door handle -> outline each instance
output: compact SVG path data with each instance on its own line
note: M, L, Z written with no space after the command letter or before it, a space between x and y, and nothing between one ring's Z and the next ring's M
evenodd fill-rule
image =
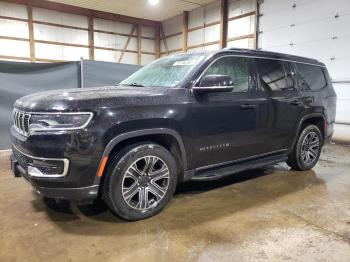
M308 103L312 103L313 102L313 98L312 97L309 97L305 98L305 101Z
M245 110L250 109L255 109L257 106L253 104L243 104L242 103L241 108Z
M296 106L301 105L302 105L302 102L298 100L293 100L291 103L291 104Z

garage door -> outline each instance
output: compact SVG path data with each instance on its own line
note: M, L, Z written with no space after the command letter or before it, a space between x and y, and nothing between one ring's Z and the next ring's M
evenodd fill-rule
M329 71L338 95L337 114L336 123L350 124L350 33L349 29L350 21L350 0L297 0L293 1L287 0L265 0L260 4L259 35L258 47L262 49L304 56L318 59L326 64Z

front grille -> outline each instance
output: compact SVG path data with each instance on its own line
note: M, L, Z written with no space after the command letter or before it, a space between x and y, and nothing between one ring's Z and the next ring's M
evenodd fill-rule
M18 149L13 148L13 152L14 156L18 162L21 167L25 169L27 169L28 165L33 163L33 159L23 154L17 150Z
M23 153L14 147L12 147L13 155L18 162L18 163L23 169L27 170L29 165L37 168L41 172L46 175L50 176L51 175L62 174L65 172L65 168L64 163L62 160L58 159L46 159L42 158L32 157Z
M17 131L20 133L24 135L28 135L29 131L29 128L30 114L26 113L16 110L15 109L13 113L14 121L14 125Z

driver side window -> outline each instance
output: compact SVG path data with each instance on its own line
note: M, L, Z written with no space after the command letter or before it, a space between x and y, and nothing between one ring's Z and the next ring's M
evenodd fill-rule
M205 72L202 77L209 75L226 75L231 77L233 81L234 85L232 92L247 92L249 88L248 79L249 76L247 64L247 58L241 57L228 56L220 58L213 63Z

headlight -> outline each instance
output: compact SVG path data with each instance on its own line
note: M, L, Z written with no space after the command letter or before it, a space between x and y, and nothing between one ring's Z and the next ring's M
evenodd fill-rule
M40 114L32 113L30 117L29 126L29 132L31 133L39 131L52 131L67 130L71 130L82 129L88 125L93 115L90 111L85 113L47 113L49 114L42 113Z

